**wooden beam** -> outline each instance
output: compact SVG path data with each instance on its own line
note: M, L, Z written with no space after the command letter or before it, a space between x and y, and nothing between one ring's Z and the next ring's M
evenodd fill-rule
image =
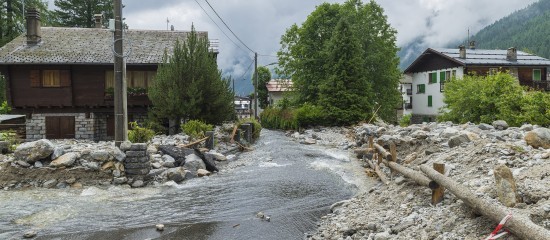
M426 165L423 165L419 167L428 177L447 189L477 212L487 217L497 223L499 222L511 212L512 212L513 208L507 208L495 202L488 202L480 198L459 183L447 177ZM518 212L514 212L512 216L505 225L505 227L518 237L525 239L550 240L550 231L534 223L526 216Z
M390 184L387 178L383 172L380 169L378 165L379 164L374 163L371 161L367 159L366 161L371 168L372 169L374 170L382 182L386 185Z
M432 205L435 205L443 200L444 196L444 192L445 188L434 181L432 181L429 186L432 190L432 196L431 201ZM445 165L443 164L437 163L433 163L433 169L442 174L444 174L445 170Z
M379 153L383 156L383 158L389 161L393 160L392 159L392 155L388 152L380 145L376 143L373 143L374 147L378 152Z

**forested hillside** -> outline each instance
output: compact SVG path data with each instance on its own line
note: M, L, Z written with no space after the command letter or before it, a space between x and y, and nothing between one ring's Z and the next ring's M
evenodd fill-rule
M510 47L515 47L521 50L527 51L546 58L550 58L550 0L542 0L532 4L527 8L517 11L506 17L501 19L479 31L472 39L475 40L478 48L487 49L506 49Z

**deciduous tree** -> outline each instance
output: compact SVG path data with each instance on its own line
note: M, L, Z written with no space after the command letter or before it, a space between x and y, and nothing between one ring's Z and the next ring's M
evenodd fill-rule
M258 67L258 85L257 90L259 106L260 108L265 109L268 105L269 104L268 99L268 93L266 85L271 79L271 74L270 69L264 66L260 66L262 67ZM254 73L251 79L252 79L253 86L256 87L255 75Z

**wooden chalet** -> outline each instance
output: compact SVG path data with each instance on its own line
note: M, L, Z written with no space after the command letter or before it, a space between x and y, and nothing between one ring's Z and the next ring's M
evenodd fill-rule
M70 28L40 27L40 14L35 10L28 10L27 15L27 33L18 37L0 49L0 74L6 78L6 94L8 103L13 109L13 113L26 115L27 123L26 140L66 138L101 140L110 140L114 137L113 98L114 77L113 68L113 32L103 28ZM177 39L184 40L190 32L184 31L124 30L124 52L126 65L127 99L128 121L139 121L144 119L151 103L147 96L147 89L151 84L165 52L171 53ZM207 32L198 32L199 36L207 37ZM96 22L101 20L96 17Z

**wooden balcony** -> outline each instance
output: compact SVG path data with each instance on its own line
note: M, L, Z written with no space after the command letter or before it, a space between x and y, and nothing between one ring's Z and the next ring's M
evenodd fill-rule
M127 98L127 106L148 106L152 105L152 103L149 99L147 95L128 95ZM114 97L111 95L105 95L104 101L106 106L114 106Z
M520 81L520 85L529 87L535 89L539 90L550 91L550 81Z

